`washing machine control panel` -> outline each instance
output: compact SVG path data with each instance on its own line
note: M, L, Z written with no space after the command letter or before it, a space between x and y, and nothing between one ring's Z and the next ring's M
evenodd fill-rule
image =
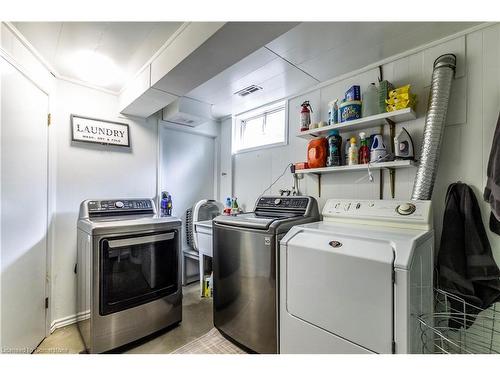
M302 210L306 210L309 204L309 198L305 197L290 197L284 196L282 197L261 197L257 204L256 209L287 209Z
M361 200L339 199L329 199L323 209L322 214L325 221L333 221L358 222L361 224L384 225L409 228L429 228L432 226L431 207L431 201L407 201L385 200Z
M118 212L116 211L123 212L150 211L154 212L154 206L152 201L148 199L122 199L120 200L93 200L89 201L87 205L89 213Z

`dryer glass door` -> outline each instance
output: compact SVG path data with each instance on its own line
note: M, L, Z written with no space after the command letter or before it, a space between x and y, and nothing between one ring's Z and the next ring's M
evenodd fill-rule
M286 253L286 308L288 313L325 331L377 353L391 353L393 338L393 287L392 276L394 256L393 248L389 242L377 240L370 240L331 233L322 233L305 231L299 233L288 242Z
M179 249L178 240L179 233L175 230L167 232L129 236L107 238L100 240L100 314L105 315L143 304L167 295L175 293L178 289L178 253Z

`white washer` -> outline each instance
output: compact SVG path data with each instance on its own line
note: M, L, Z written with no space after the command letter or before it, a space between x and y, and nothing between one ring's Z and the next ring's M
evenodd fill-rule
M422 348L419 325L416 316L432 316L433 284L433 260L434 238L432 226L430 201L414 201L410 202L377 200L352 200L332 199L327 201L322 213L323 221L293 227L281 241L280 252L280 353L422 353Z

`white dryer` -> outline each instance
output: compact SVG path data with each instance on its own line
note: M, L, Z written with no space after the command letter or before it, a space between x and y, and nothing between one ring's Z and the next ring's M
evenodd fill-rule
M409 202L378 200L352 200L332 199L327 201L322 213L323 221L293 227L281 241L280 252L280 353L422 353L418 316L432 316L433 303L433 260L434 238L432 226L430 201L415 201Z

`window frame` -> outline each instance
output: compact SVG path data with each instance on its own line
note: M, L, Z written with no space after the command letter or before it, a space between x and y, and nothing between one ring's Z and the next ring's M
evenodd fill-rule
M288 145L288 100L282 100L242 113L234 117L233 122L233 134L232 155L248 152L275 147L285 146ZM280 111L283 110L285 115L283 127L284 127L283 141L276 142L250 147L238 149L235 149L236 143L240 144L240 140L244 137L244 124L249 121L263 116L263 129L265 129L268 114L269 115Z

